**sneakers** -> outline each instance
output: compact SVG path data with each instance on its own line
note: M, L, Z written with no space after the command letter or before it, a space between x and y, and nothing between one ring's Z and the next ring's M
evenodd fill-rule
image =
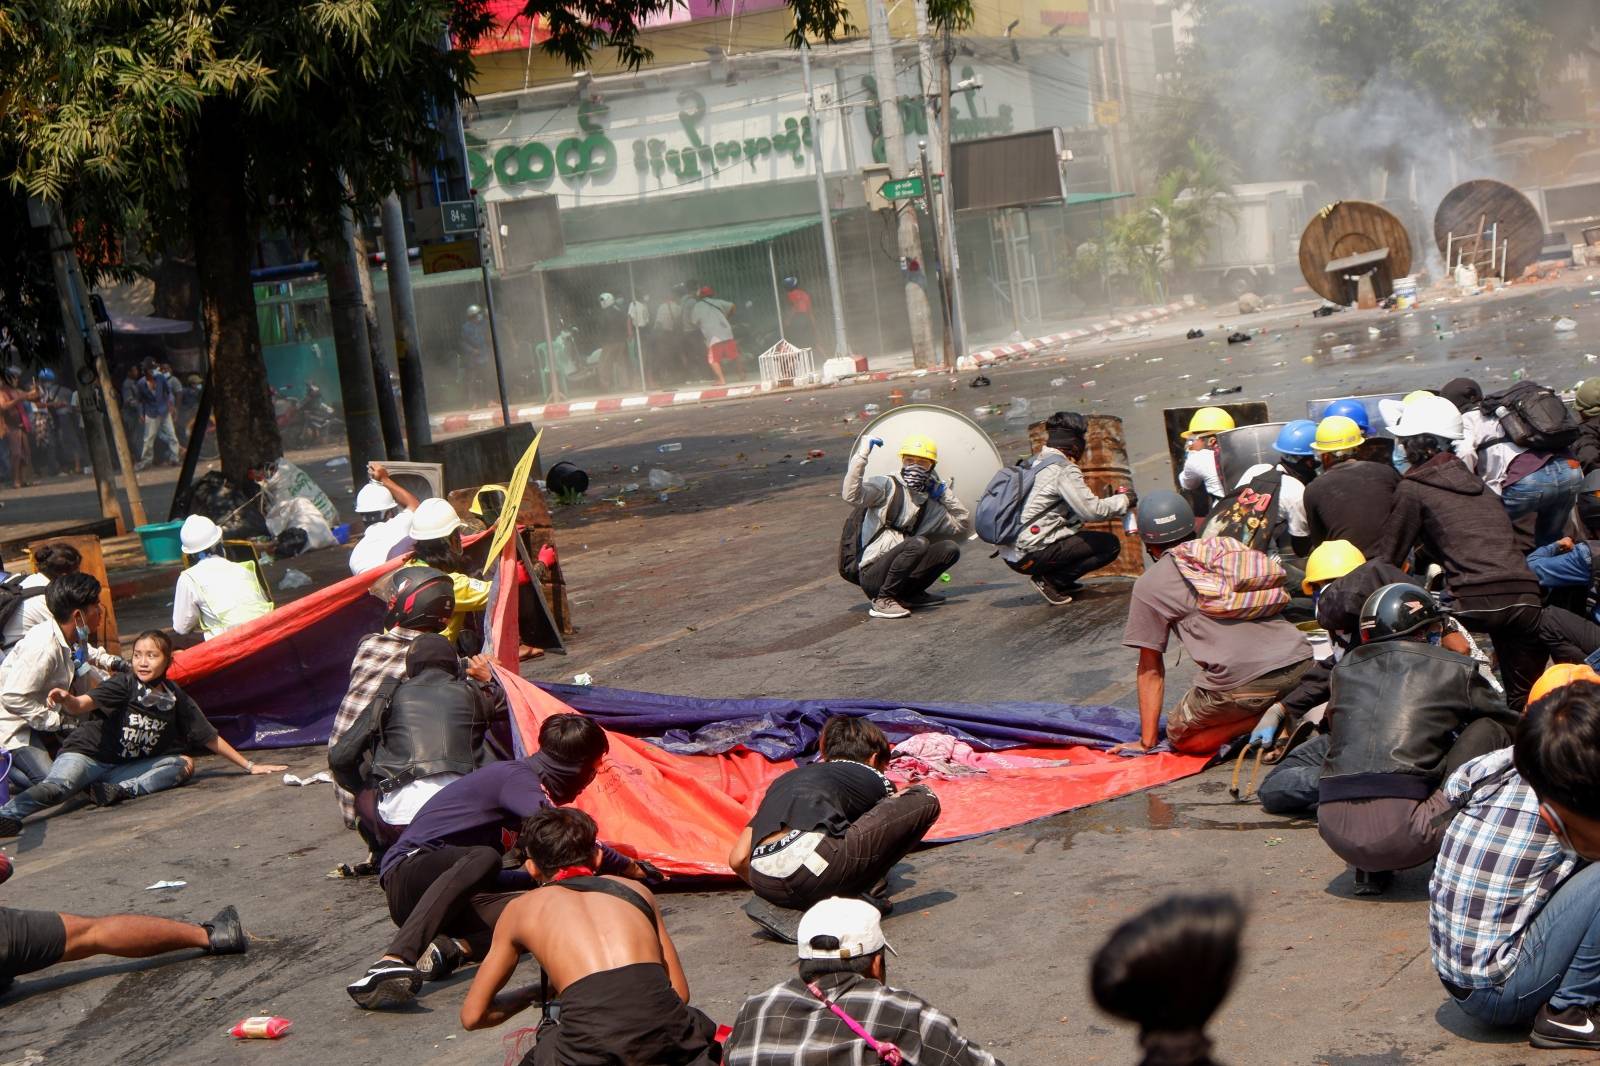
M1529 1039L1532 1046L1540 1048L1565 1048L1600 1049L1600 1030L1595 1021L1596 1005L1577 1005L1556 1011L1547 1003L1538 1010Z
M400 961L381 960L370 967L362 978L346 986L347 993L358 1006L367 1010L394 1009L408 1006L413 1002L422 983L422 976L416 968Z
M1384 894L1392 884L1394 877L1393 871L1367 871L1356 868L1354 876L1354 895L1361 896L1376 896Z
M904 606L910 608L926 608L940 605L947 602L945 596L930 593L923 591L910 596L902 597L899 602Z
M229 955L246 953L248 946L248 938L242 927L237 910L230 904L217 914L211 921L201 924L207 932L209 941L207 952L212 955Z
M129 793L120 785L101 781L97 781L86 790L91 802L98 807L109 807L117 804L130 797Z
M1058 606L1070 604L1073 597L1044 578L1033 578L1032 583L1035 588L1048 603Z
M417 961L416 969L424 981L440 981L452 974L466 959L466 955L454 938L442 935L435 938L424 951Z
M870 617L894 619L909 617L910 611L896 600L888 597L880 597L871 601L869 612Z
M14 837L20 834L22 826L21 820L13 817L0 815L0 837Z

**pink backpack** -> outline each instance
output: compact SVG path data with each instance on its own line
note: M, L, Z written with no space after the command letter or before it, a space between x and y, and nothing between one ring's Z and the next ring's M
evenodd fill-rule
M1276 561L1230 537L1214 537L1184 542L1171 552L1181 575L1194 592L1201 612L1211 617L1240 620L1253 620L1276 616L1289 604L1290 595L1286 588L1287 573Z

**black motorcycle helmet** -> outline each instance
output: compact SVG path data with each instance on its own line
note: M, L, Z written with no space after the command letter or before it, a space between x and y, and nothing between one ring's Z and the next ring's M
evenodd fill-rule
M1359 626L1362 643L1375 643L1402 638L1430 625L1443 623L1445 616L1434 598L1425 590L1409 583L1392 583L1379 588L1368 597L1361 608Z
M449 576L429 567L406 566L397 571L384 619L385 629L399 627L437 633L446 627L453 613L455 604L453 581Z

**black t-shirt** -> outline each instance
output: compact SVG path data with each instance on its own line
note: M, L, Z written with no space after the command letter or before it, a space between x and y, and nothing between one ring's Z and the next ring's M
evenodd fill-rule
M771 784L750 824L753 842L757 843L781 829L806 831L822 830L833 836L841 836L852 823L894 791L893 785L879 772L861 763L840 760L816 762L788 771Z
M203 745L219 735L195 703L174 684L165 680L148 687L130 673L118 672L91 691L97 709L72 731L62 745L63 752L72 752L105 762L122 763L180 753Z
M1392 500L1401 477L1391 464L1362 460L1348 460L1338 464L1314 480L1305 490L1304 499L1312 540L1316 545L1329 540L1349 540L1369 559L1376 557L1383 529L1393 507Z

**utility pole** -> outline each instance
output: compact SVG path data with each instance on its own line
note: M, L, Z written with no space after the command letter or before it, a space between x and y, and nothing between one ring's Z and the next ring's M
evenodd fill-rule
M398 193L392 192L382 202L383 240L396 358L401 387L405 426L410 458L416 461L421 450L431 444L431 428L429 420L418 327L409 264L409 255L403 211Z
M356 485L362 484L367 463L385 457L384 441L376 413L375 385L371 362L370 344L358 278L357 248L353 213L349 204L341 206L338 228L326 243L322 258L327 282L352 474Z
M885 0L869 0L869 29L886 162L893 180L909 176L899 106L894 54ZM912 344L914 365L920 369L931 365L933 357L933 340L926 290L908 266L915 260L920 270L922 254L920 232L914 208L897 207L899 253L902 260L908 321Z
M405 441L394 397L393 383L383 351L380 326L377 316L375 293L371 273L368 241L359 223L355 228L357 278L359 283L374 383L376 404L385 445L385 458L396 460L406 456Z
M116 467L105 434L106 426L102 419L102 391L93 371L87 349L89 333L96 333L96 327L79 297L68 260L75 258L74 248L56 207L49 208L41 220L43 206L39 201L29 200L30 214L36 226L42 221L48 225L51 255L73 382L79 396L79 404L102 516L115 519L119 532L127 532L115 488ZM120 411L110 415L111 425L121 430ZM130 460L125 467L130 483L134 475ZM121 450L127 451L125 435Z
M935 259L940 284L943 364L954 369L956 358L952 325L950 273L947 251L950 240L948 231L942 234L943 219L935 203L934 186L935 176L945 172L944 155L939 153L938 119L930 100L934 79L927 0L914 0L919 64L919 98L926 125L934 134L934 160L930 167L927 141L919 141L920 162L924 180L924 194L929 225L933 228ZM947 184L943 196L949 195Z
M936 261L943 262L943 249L939 234L938 211L935 201L935 178L933 169L929 163L926 140L919 140L919 156L924 178L924 194L926 210L932 227ZM943 333L945 365L951 369L955 367L953 345L950 290L950 276L941 269L940 283L941 295L941 322Z
M479 247L481 273L488 327L502 417L502 425L509 427L512 423L509 409L499 333L489 264L492 254L488 237L485 207L482 196L474 197L474 208L477 226L476 235Z
M955 351L958 358L967 352L964 304L959 278L959 250L956 238L955 218L952 204L953 184L951 139L953 123L951 69L955 50L951 30L947 23L942 32L942 54L939 72L939 117L936 142L939 146L935 165L945 172L944 194L940 197L941 217L946 239L942 245L952 298L951 314L955 337Z
M834 335L834 356L846 357L851 354L846 335L841 283L834 231L824 169L824 158L819 124L816 112L810 58L810 45L806 41L800 49L808 120L812 133L815 175L833 317Z

